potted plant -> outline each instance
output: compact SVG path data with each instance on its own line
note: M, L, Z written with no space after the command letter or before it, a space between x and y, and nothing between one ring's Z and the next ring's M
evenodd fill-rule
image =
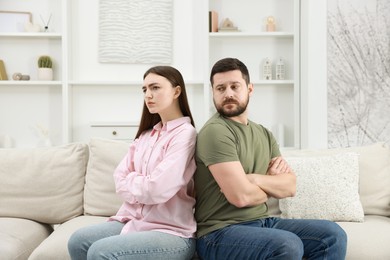
M51 57L46 55L43 55L39 57L38 62L38 80L53 80L53 74L52 65L53 65Z

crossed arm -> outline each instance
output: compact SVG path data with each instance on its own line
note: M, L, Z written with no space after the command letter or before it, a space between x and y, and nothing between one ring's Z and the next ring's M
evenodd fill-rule
M282 157L275 157L270 162L267 171L265 175L256 173L246 174L239 161L231 162L227 162L210 165L209 168L212 174L228 201L237 207L246 207L258 205L267 201L268 197L282 198L294 196L296 189L296 176Z

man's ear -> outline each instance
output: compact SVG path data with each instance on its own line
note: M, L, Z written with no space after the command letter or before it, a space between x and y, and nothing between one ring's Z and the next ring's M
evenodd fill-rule
M249 95L252 95L254 88L252 83L249 83L248 85L248 89Z

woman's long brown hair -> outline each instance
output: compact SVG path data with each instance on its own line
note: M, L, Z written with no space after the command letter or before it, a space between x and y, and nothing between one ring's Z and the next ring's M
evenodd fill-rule
M171 83L172 87L181 86L181 92L179 96L179 103L180 109L183 115L190 117L191 123L195 128L195 125L189 106L185 85L184 80L180 72L176 69L170 66L156 66L147 70L144 74L143 79L145 79L148 74L152 73L163 77L167 79ZM144 101L143 109L139 127L135 138L137 138L145 131L153 128L154 125L161 121L161 117L158 113L152 114L149 111Z

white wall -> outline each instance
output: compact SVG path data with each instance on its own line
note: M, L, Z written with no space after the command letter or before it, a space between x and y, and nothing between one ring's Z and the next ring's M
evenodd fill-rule
M327 103L326 46L326 0L301 0L302 4L301 33L301 52L302 56L301 65L302 69L301 78L301 140L303 148L312 147L327 147ZM180 70L187 81L198 82L187 88L193 98L189 100L194 113L195 120L199 128L206 119L201 117L208 113L209 104L198 102L203 100L204 95L209 95L208 79L209 73L206 59L209 55L207 27L208 19L206 11L209 3L205 0L174 0L174 55L172 65ZM98 62L98 13L99 1L89 0L78 1L72 0L70 10L71 14L68 25L71 31L69 49L70 53L69 68L70 76L69 81L126 81L141 82L144 71L152 65L116 64L102 64ZM86 131L92 121L138 121L142 104L138 94L141 90L136 86L94 86L72 83L69 94L71 99L70 123L74 137L69 140L76 141L83 140L90 135ZM43 125L51 129L51 136L54 145L60 143L61 133L61 93L60 87L50 88L49 95L44 95L50 87L27 87L15 87L1 86L4 103L1 107L8 107L8 103L19 102L17 107L34 107L31 116L23 109L9 111L4 109L0 112L1 124L0 133L18 137L19 142L17 146L34 145L36 137L32 136L35 132L22 126L15 128L15 124L11 122L14 118L25 118L36 121L44 121ZM28 105L20 93L32 95L40 92L40 99L33 99L29 95ZM48 108L44 104L50 104L49 113L44 113ZM112 93L121 93L120 99ZM38 118L36 114L41 115L45 118ZM25 120L17 120L20 122L26 124ZM28 143L29 138L34 141ZM47 96L51 99L46 102ZM208 88L203 90L203 85Z
M77 82L72 85L72 105L73 111L71 115L72 135L71 139L75 141L86 141L93 134L89 124L99 122L139 122L143 102L141 89L142 77L145 71L150 67L159 64L119 64L99 63L98 58L99 16L99 1L91 0L72 1L71 11L72 17L70 24L71 28L70 61L70 80ZM205 121L204 114L204 106L201 102L203 93L204 66L207 55L205 48L205 40L199 38L207 35L207 12L202 15L206 1L182 0L173 0L173 50L172 65L181 71L186 82L188 96L194 119L198 127ZM88 85L77 84L84 81L93 82L135 82L131 85L96 85L92 84ZM200 84L188 84L192 82L200 82Z
M301 3L301 148L327 148L327 0L321 0L311 1L309 0L302 0Z
M327 0L312 1L308 0L301 0L301 100L301 148L308 148L327 147L327 88L326 29L326 22ZM98 1L85 0L83 1L73 1L74 5L72 11L75 15L72 23L73 41L73 55L80 61L72 63L74 67L70 69L74 72L72 78L76 80L140 80L143 73L150 65L135 65L99 64L97 59L98 15ZM174 0L175 12L174 20L175 24L174 33L174 53L173 65L179 69L187 80L208 81L208 71L205 70L203 58L207 58L207 46L198 45L197 42L207 43L206 39L198 39L198 37L208 36L199 30L203 27L195 24L204 22L207 18L200 15L208 1ZM75 113L74 123L77 134L78 125L86 121L87 115L82 118ZM79 108L76 103L75 109L79 111L88 99L78 96ZM116 121L120 121L121 116L115 115ZM139 115L138 108L132 115ZM135 110L128 107L125 111ZM187 51L193 49L192 53ZM104 113L109 114L106 109ZM203 78L198 77L203 74ZM113 110L118 111L118 107ZM93 114L88 117L93 118Z
M71 14L72 12L71 27L72 35L71 54L73 58L72 67L70 69L72 80L94 80L98 81L129 80L137 80L142 81L142 74L154 64L118 64L98 63L98 57L99 1L93 0L85 0L81 1L72 1ZM202 41L197 38L199 31L199 26L195 26L195 23L202 22L203 17L196 14L200 12L195 0L173 0L174 15L173 20L174 27L173 32L173 61L172 65L181 71L186 80L190 81L195 80L199 80L199 75L202 75L203 70L201 66L202 58L201 47L197 42ZM194 50L192 53L187 50Z

